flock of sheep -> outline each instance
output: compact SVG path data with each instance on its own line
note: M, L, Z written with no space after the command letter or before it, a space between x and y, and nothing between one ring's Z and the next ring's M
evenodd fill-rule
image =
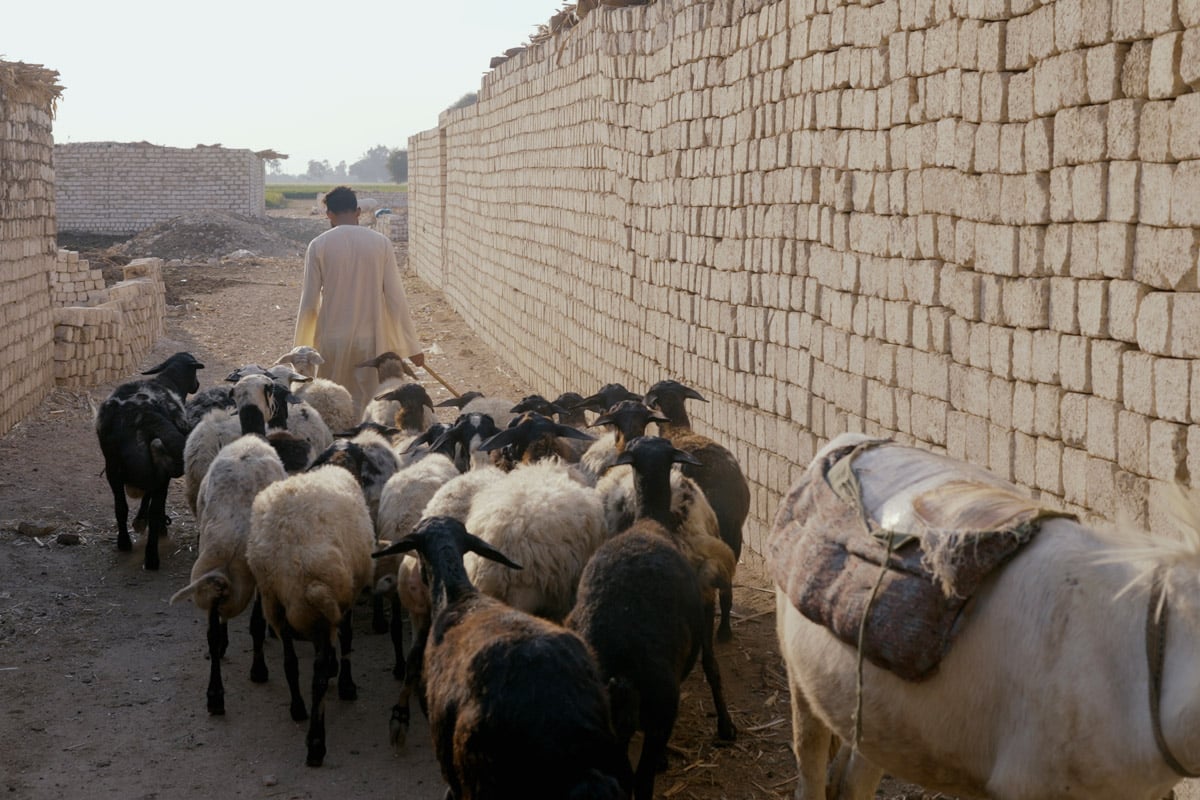
M641 395L611 383L589 397L567 392L550 401L536 394L517 401L469 393L440 405L458 407L454 424L438 422L435 405L404 360L388 352L359 366L378 370L381 386L360 414L343 387L315 376L321 357L311 348L298 348L268 367L248 365L201 392L196 358L181 352L114 391L97 412L96 428L113 494L120 550L131 550L126 496L142 498L132 528L146 531L144 568L158 569L158 541L167 526L166 498L171 479L181 477L200 535L190 581L171 600L191 599L206 615L210 671L206 706L213 715L226 711L220 663L228 645L228 621L250 608L254 682L268 680L263 648L268 623L282 644L292 719L308 721L306 764L320 766L326 754L323 695L335 677L339 698L356 698L350 660L353 609L369 597L376 632L391 632L399 690L390 731L396 745L404 745L414 694L428 718L437 757L451 797L651 797L679 709L680 684L699 659L712 693L720 739L735 739L736 730L723 698L713 641L731 639L731 592L750 495L743 473L728 449L691 429L684 400L704 398L675 380L660 381ZM313 642L311 693L301 693L296 640ZM631 765L628 746L637 730L645 734L639 760ZM405 652L401 611L411 619L412 644Z

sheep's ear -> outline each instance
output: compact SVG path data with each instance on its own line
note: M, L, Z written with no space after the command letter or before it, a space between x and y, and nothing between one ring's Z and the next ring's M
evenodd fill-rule
M611 466L626 465L634 465L634 457L627 444L626 449L617 455Z
M444 440L444 432L435 426L429 428L413 439L407 447L402 452L402 454L410 454L416 451L420 446L429 444L431 450L435 448L435 444Z
M372 558L380 558L398 553L421 549L425 537L419 533L411 533L398 541L372 553Z
M464 552L473 552L480 556L484 557L514 569L524 569L519 565L511 560L501 552L480 538L470 533L464 533Z
M520 432L515 428L506 428L485 440L479 445L478 450L486 452L502 448L514 443L521 438Z
M701 466L704 464L689 453L683 450L675 449L673 452L673 459L674 463L684 463Z
M587 441L594 441L597 437L575 428L571 426L563 425L556 425L555 430L555 435L562 438L569 438Z
M653 422L661 424L668 424L672 421L658 410L652 410L652 415L648 418L648 422Z
M290 352L285 354L277 359L276 364L295 364L295 352Z
M573 410L590 410L601 414L608 410L603 407L603 397L599 394L595 394L578 401L569 407Z
M615 425L615 418L610 414L604 413L591 422L588 427L599 427L605 425Z

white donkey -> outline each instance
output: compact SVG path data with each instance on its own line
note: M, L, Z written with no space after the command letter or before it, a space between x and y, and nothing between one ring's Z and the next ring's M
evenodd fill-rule
M782 585L789 580L772 564L777 586L777 627L791 690L794 746L799 770L797 800L824 800L828 797L855 800L872 798L884 771L936 791L1001 800L1084 798L1091 800L1159 800L1190 770L1200 770L1200 518L1181 493L1172 510L1181 524L1179 540L1138 533L1102 533L1067 518L1050 518L1015 557L989 577L965 608L961 631L933 675L915 683L863 660L860 697L857 651L796 610ZM943 500L954 508L942 520L975 521L1001 506L1033 508L1035 504L981 468L917 449L891 444L865 451L854 463L865 511L895 531L913 521L926 522L929 506ZM861 701L860 743L829 766L831 735L852 744L856 733L855 711ZM829 444L818 457L867 437L846 433ZM786 510L782 506L769 549L788 548L780 523ZM960 490L938 494L952 484Z

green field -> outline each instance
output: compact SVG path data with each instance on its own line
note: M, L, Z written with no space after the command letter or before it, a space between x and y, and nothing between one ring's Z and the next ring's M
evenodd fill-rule
M315 200L318 193L328 191L340 184L336 183L313 184L281 183L273 184L267 183L265 188L268 195L272 193L279 193L285 200ZM407 184L385 183L346 183L360 195L364 195L374 192L407 192Z

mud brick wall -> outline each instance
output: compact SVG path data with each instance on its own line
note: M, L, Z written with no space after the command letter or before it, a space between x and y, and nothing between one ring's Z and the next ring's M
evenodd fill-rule
M87 293L86 304L66 304L54 308L54 377L57 385L77 389L126 380L134 376L159 335L163 334L165 314L165 286L162 276L162 260L157 258L135 259L123 268L123 280L110 287ZM77 252L60 251L60 263L84 265L77 273L99 273L87 268L87 261L79 261Z
M55 268L50 275L50 282L53 307L77 305L87 305L108 300L102 270L91 268L87 259L80 259L77 252L59 249L57 253Z
M0 61L0 436L5 433L40 402L53 387L51 301L48 276L56 263L52 124L54 104L61 90L56 83L57 73L35 65Z
M96 142L54 145L58 230L109 235L131 235L166 220L194 211L212 209L253 216L265 216L265 168L263 159L250 150L202 146L190 149L157 146L145 143Z
M614 380L640 390L668 375L692 385L710 401L691 405L695 426L733 449L754 485L748 545L759 553L781 494L822 443L847 429L887 435L981 464L1086 517L1126 517L1162 529L1159 494L1169 480L1200 481L1200 286L1197 281L1200 196L1200 4L1193 0L791 0L660 0L649 7L597 10L568 34L519 54L485 76L476 105L441 115L438 127L410 139L410 255L416 271L443 287L457 308L536 391L590 390Z

